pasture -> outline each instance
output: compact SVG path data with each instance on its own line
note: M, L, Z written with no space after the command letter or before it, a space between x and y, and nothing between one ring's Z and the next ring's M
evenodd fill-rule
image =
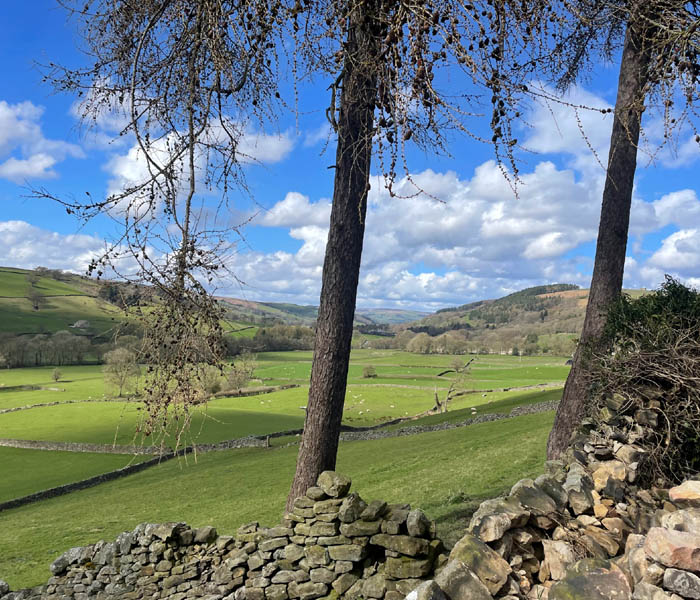
M14 588L42 583L49 577L48 566L56 556L70 547L111 539L141 522L185 521L194 526L214 525L223 533L233 533L241 523L257 520L266 525L273 525L279 521L293 473L297 447L222 451L200 455L196 463L171 461L117 481L24 507L0 512L0 575ZM546 437L552 424L552 413L547 413L446 431L364 442L347 442L340 445L337 469L352 477L354 490L368 500L380 499L392 502L408 502L423 509L438 522L439 533L444 536L457 526L464 527L465 521L481 499L506 491L519 478L533 476L541 470ZM507 451L516 446L517 454Z
M0 540L0 576L16 587L40 583L47 578L47 565L65 548L111 538L143 521L185 520L194 525L214 524L223 532L232 532L243 522L256 520L273 525L279 518L294 468L298 437L276 438L271 447L200 453L199 458L168 462L114 482L0 513L0 525L5 533ZM516 479L536 472L544 458L544 445L553 415L545 413L445 431L403 437L341 444L338 469L353 477L355 488L366 497L413 503L438 520L443 534L469 514L479 500L505 490ZM462 385L473 392L455 397L448 413L424 416L433 407L436 392L442 400L455 374L436 375L452 365L455 356L414 354L388 350L359 350L352 353L343 423L354 426L371 426L401 417L415 419L394 427L470 419L474 406L478 413L510 411L514 406L558 399L561 389L530 389L539 384L562 384L569 369L561 357L478 356ZM154 442L134 435L142 413L140 402L112 398L98 366L61 367L63 376L57 383L51 379L52 367L0 370L0 409L56 402L61 404L0 414L0 438L124 445ZM298 383L299 387L256 396L216 398L192 411L192 426L184 443L206 443L303 427L312 355L309 351L258 354L255 378L266 384ZM115 469L137 459L129 455L95 454L0 448L4 476L0 482L0 502ZM363 378L363 368L374 365L378 377ZM517 457L503 450L518 446Z

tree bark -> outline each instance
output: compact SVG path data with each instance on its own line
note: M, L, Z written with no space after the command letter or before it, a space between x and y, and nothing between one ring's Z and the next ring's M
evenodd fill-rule
M362 10L355 9L349 18L337 133L336 169L331 217L322 276L322 286L315 338L314 354L304 428L299 450L295 474L287 502L287 509L291 508L293 501L315 483L318 476L323 470L333 470L335 466L345 395L357 290L362 251L371 160L376 80L375 64L378 59L379 42Z
M649 61L649 53L645 46L644 32L629 22L627 29L621 61L616 102L593 272L584 323L580 339L547 445L547 456L550 460L556 458L568 447L571 436L584 415L588 400L586 355L598 344L606 323L607 307L621 294L637 153Z

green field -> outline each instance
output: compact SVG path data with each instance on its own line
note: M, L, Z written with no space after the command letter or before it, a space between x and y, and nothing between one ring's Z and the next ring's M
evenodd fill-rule
M140 462L151 457L142 456L64 452L56 452L0 447L0 462L4 465L13 465L11 469L3 468L3 476L0 485L0 503L50 488L82 480L124 467L134 462ZM26 476L31 472L31 477Z
M109 538L144 521L184 520L196 525L213 524L224 532L232 532L243 522L257 520L271 525L278 520L295 466L297 436L274 439L272 448L199 453L197 460L173 461L111 483L0 513L0 576L15 587L45 582L50 560L69 547ZM341 444L338 469L354 477L357 490L366 497L413 503L438 519L443 537L464 521L479 500L504 491L516 480L539 471L552 415L545 413L429 434ZM564 381L569 369L561 357L478 356L463 386L477 391L454 398L446 414L422 415L434 406L435 392L443 399L454 375L436 376L456 359L445 355L420 355L396 351L361 350L352 352L343 423L354 426L375 425L392 419L416 417L392 428L468 420L475 406L477 413L508 412L515 406L559 399L561 389L521 389L526 386ZM51 379L52 367L0 370L0 409L52 402L78 401L0 414L0 438L109 444L154 443L133 437L141 412L139 403L108 398L99 366L60 367L63 375L58 383ZM265 383L298 383L300 387L255 396L216 398L194 412L188 442L204 443L299 428L303 425L312 352L279 352L258 355L255 377ZM7 500L124 466L134 457L122 455L91 454L0 448L4 477L0 478L0 500ZM375 365L377 378L362 378L364 366ZM503 450L517 446L517 457Z
M30 272L25 270L0 267L0 297L7 297L18 298L25 297L30 284L25 276ZM33 287L41 294L45 296L85 295L85 292L75 287L64 282L47 277L40 277Z
M186 465L172 461L111 483L0 513L0 574L14 589L47 581L50 561L70 547L111 538L141 522L185 521L194 526L213 524L223 533L233 533L240 524L254 520L270 526L279 520L293 473L297 447L278 449L252 449L209 453ZM381 499L391 502L410 502L438 520L440 535L453 539L481 499L505 492L517 479L533 476L541 471L546 438L552 423L552 413L546 413L447 431L365 442L341 443L337 468L353 478L353 489L367 499ZM516 447L517 454L506 450Z

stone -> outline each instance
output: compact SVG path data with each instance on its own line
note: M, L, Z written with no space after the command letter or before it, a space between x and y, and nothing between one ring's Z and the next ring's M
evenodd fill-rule
M332 498L330 499L324 500L316 502L313 507L313 510L316 515L329 514L337 514L341 505L343 500L336 498Z
M50 566L50 572L54 575L59 575L64 572L65 572L69 565L79 562L83 549L82 547L75 547L70 549L57 558Z
M387 508L387 503L382 501L374 500L369 503L361 514L360 519L367 521L375 521L380 518L386 512Z
M605 505L601 503L595 503L593 507L594 516L598 519L602 519L606 517L609 512L609 508Z
M415 594L415 600L447 600L445 594L436 582L431 580L432 581L426 581L420 584L411 594Z
M546 567L549 573L550 578L554 580L560 580L565 577L567 568L576 561L576 557L574 549L572 545L564 541L542 540L544 555L543 563Z
M316 501L322 500L328 497L324 490L317 486L313 486L308 488L306 492L306 496L310 499Z
M594 502L592 494L594 487L593 482L583 467L577 463L573 463L570 467L565 481L563 485L568 494L568 502L575 514L579 515L584 513L593 507Z
M310 582L298 583L294 582L289 584L288 589L289 596L293 598L299 598L302 600L313 600L325 596L328 592L328 588L327 584Z
M644 548L650 558L668 567L676 568L693 571L700 571L700 536L686 532L666 529L658 527L653 527L648 532Z
M464 564L473 572L493 595L503 586L512 570L509 564L491 548L472 534L468 533L457 542L450 553L449 557L450 561L456 560Z
M700 535L700 508L689 508L687 509L679 510L663 515L661 519L661 526L668 529L672 529Z
M280 548L287 547L289 540L285 537L283 538L276 538L263 540L259 545L259 550L262 552L270 552Z
M281 570L276 573L271 579L271 584L286 584L296 580L295 571L289 570Z
M387 588L386 579L384 574L378 573L367 578L362 585L362 592L365 597L379 599L383 598Z
M350 523L359 519L361 514L367 506L366 502L356 493L351 493L343 501L339 509L338 516L342 523Z
M317 480L317 486L322 489L324 493L333 498L337 498L345 496L351 487L351 479L334 471L324 471L319 476Z
M296 498L293 503L293 507L296 509L313 509L315 501L305 496L301 496Z
M601 493L608 498L612 499L616 502L621 502L624 500L626 493L626 486L624 481L621 481L612 477L609 477Z
M355 575L350 573L346 573L341 575L331 584L333 589L340 595L344 594L354 583L358 581L358 577Z
M396 586L396 590L404 596L406 596L411 592L415 590L423 581L419 579L406 579L404 580L400 580L395 582Z
M560 510L565 507L568 500L568 494L561 484L554 475L543 474L534 479L534 484L553 499L557 505L557 509Z
M341 534L348 537L369 536L376 534L381 530L381 521L367 521L359 520L351 523L342 523L340 526L340 530Z
M492 600L493 596L488 589L474 573L463 562L456 560L450 560L435 578L435 582L450 600Z
M522 506L533 514L542 515L549 515L557 513L557 505L553 498L536 486L532 479L522 479L515 484L511 489L510 496L517 499Z
M324 567L320 567L312 569L309 574L312 582L328 583L332 583L336 579L337 575L334 571Z
M629 466L629 465L640 462L645 454L645 451L637 446L629 444L622 444L615 452L615 456Z
M218 536L217 532L215 528L210 526L205 526L193 530L194 538L194 543L199 544L208 544L214 542Z
M644 582L639 582L635 587L632 597L632 600L671 600L671 597L662 589L654 585Z
M410 556L422 555L427 554L429 548L429 544L426 540L409 536L403 535L376 534L369 539L371 544L376 545Z
M654 428L658 427L658 415L657 411L649 409L640 409L635 412L634 417L635 421L640 425L649 427Z
M597 527L589 526L584 529L584 534L589 536L600 546L607 552L608 556L613 557L617 555L619 548L619 543L607 532Z
M509 529L525 526L531 514L513 497L487 500L481 503L479 507L472 517L468 529L483 541L488 542L498 539Z
M0 580L0 596L4 595L9 593L10 589L9 585L3 580Z
M608 479L611 477L620 481L625 481L627 474L627 470L625 465L622 461L616 460L607 461L598 463L592 474L593 481L595 490L598 491L605 489Z
M689 598L695 600L700 600L700 577L692 573L672 568L670 568L665 571L663 579L663 585L665 589L676 593L685 598Z
M422 510L418 509L414 509L409 512L406 522L408 534L414 537L428 537L431 529L431 524L429 520Z
M398 558L388 557L385 564L385 572L387 576L397 579L414 579L423 577L427 575L432 571L433 565L433 560L429 558L425 559L417 559L404 556Z
M330 562L330 558L328 548L321 546L313 545L311 546L307 546L304 551L306 559L310 565L319 566L327 566Z
M390 521L397 522L401 524L405 522L410 511L410 505L406 504L390 504L386 513L384 516L384 519Z
M275 585L273 584L265 589L265 598L268 600L287 600L288 598L287 586L281 584Z
M344 545L349 544L353 541L351 539L344 536L340 536L318 537L317 542L318 545L327 546L340 545Z
M314 537L325 536L323 537L336 536L338 533L338 522L317 522L311 525L308 535Z
M678 486L669 489L669 499L678 505L684 507L692 507L696 508L700 507L700 481L694 480L689 480Z
M335 562L335 566L334 568L335 572L340 574L347 573L353 570L354 566L353 562L349 561L342 561L340 560Z
M362 593L363 580L359 579L345 592L345 598L350 600L354 600L362 597Z
M478 535L483 542L491 542L500 539L512 526L512 522L508 515L503 513L495 513L497 514L486 515L479 520L477 525L469 530Z
M328 553L331 559L337 561L348 561L357 562L363 559L366 555L367 551L366 546L363 546L355 544L349 544L345 545L336 545L328 547Z
M583 559L574 564L563 579L557 582L550 588L548 600L631 600L631 591L630 586L623 572L608 561L604 561L589 559Z
M289 536L294 535L294 530L290 527L285 527L279 526L277 527L273 527L265 530L265 536L268 538L280 538Z
M304 546L294 544L290 544L284 547L284 558L289 561L296 562L304 557Z
M630 532L630 528L620 517L608 517L602 519L601 523L605 529L615 536L618 541L621 541Z

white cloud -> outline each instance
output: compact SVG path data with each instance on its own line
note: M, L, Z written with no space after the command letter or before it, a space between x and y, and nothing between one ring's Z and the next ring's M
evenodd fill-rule
M0 99L0 177L15 183L21 183L28 179L57 177L57 173L52 169L55 165L68 157L83 158L85 153L77 146L63 141L49 139L44 136L40 123L44 109L28 101L12 105Z
M606 164L613 118L613 114L600 112L613 107L606 100L579 87L574 87L563 98L564 102L547 102L543 100L535 104L528 117L531 128L527 133L523 142L524 147L535 152L550 154L559 153L572 157L571 166L585 173L602 177L604 170L599 163ZM552 91L544 87L545 94L551 95Z
M308 131L304 136L303 147L311 147L321 143L325 144L331 142L335 138L330 125L327 121L323 123L315 130Z
M308 197L296 192L289 192L284 199L273 206L260 220L260 224L267 226L294 227L307 225L328 226L331 206L329 201L323 200L316 203L311 203Z
M92 258L99 256L105 249L104 239L84 234L76 234L64 235L34 226L24 221L15 220L0 222L0 264L30 269L40 266L84 273Z
M237 159L243 163L257 162L255 163L276 163L283 160L287 157L294 147L294 141L288 133L272 134L268 134L250 129L246 128L242 137L237 146Z

